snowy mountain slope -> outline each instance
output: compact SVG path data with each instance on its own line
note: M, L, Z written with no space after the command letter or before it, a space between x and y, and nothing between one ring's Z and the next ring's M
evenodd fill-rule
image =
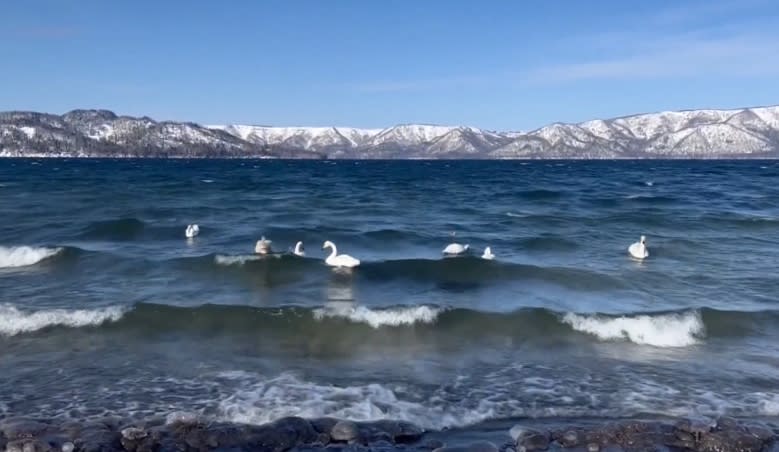
M15 111L0 113L0 156L141 156L211 157L358 158L709 158L732 157L779 157L779 106L729 110L705 110L673 111L588 121L577 124L555 123L530 132L495 132L469 127L405 124L383 129L365 129L341 127L283 127L232 125L203 126L193 123L165 121L159 122L147 117L118 116L107 110L75 110L62 115Z

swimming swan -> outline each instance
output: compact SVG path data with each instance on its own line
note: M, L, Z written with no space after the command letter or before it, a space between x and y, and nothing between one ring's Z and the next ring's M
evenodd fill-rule
M334 243L329 240L323 243L322 249L331 248L331 254L325 259L325 263L330 266L337 267L351 268L359 266L361 262L357 259L345 254L339 255L337 253L337 249Z
M271 254L271 245L272 241L266 239L263 235L260 240L256 244L255 249L255 253L263 255Z
M469 248L468 244L463 245L458 243L452 243L447 245L443 251L443 254L448 255L459 255L465 253Z
M303 257L305 256L305 252L302 241L298 241L295 246L293 252L293 254L297 256Z
M643 259L649 256L649 253L645 243L647 239L642 235L639 242L635 242L629 246L628 251L631 256L637 259Z
M189 224L186 229L185 234L187 238L192 238L198 235L199 233L199 226L196 224Z
M483 253L482 258L488 260L492 260L496 257L495 256L491 251L491 249L490 247L486 247Z
M456 243L451 243L444 248L443 253L445 255L453 256L465 253L469 248L468 244L463 245L455 242ZM450 233L452 237L455 237L456 233L454 231Z

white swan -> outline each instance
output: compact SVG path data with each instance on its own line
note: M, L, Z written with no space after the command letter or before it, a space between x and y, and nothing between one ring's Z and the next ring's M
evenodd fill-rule
M189 224L186 229L185 234L187 238L192 238L198 235L199 233L199 226L196 224Z
M491 251L491 249L490 247L486 247L483 253L482 258L488 260L492 260L496 257L495 256Z
M337 249L334 243L328 240L329 241L325 241L322 247L324 249L330 248L331 252L329 256L325 259L325 263L330 266L337 267L351 268L356 267L360 264L360 260L356 259L351 256L343 254L339 255L337 253Z
M463 245L455 242L451 243L444 248L443 253L445 255L453 256L458 255L465 253L469 248L468 244ZM452 237L455 237L456 233L454 231L450 233Z
M293 252L293 254L297 256L303 257L305 256L305 252L302 241L298 241L295 246Z
M637 259L643 259L649 256L649 253L645 243L647 239L642 235L639 242L635 242L629 246L628 251L631 256Z
M469 248L468 244L463 245L458 243L452 243L444 247L443 254L448 255L459 255L465 253Z
M255 249L255 253L264 255L272 253L270 244L271 246L272 241L266 239L263 235L260 240L256 244Z

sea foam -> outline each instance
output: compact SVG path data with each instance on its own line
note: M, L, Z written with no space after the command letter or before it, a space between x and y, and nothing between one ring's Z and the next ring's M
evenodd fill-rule
M124 309L118 306L101 308L91 310L83 309L76 310L56 309L33 311L23 311L11 304L0 304L0 335L7 336L12 336L23 333L33 332L51 326L65 326L74 328L93 325L99 325L106 322L119 320L124 313Z
M373 310L363 306L332 309L333 308L320 308L314 311L314 316L317 320L321 320L325 318L341 318L349 320L356 323L364 323L369 325L374 328L379 328L383 326L401 326L410 325L418 323L433 323L437 318L442 309L423 305L421 306L403 307Z
M253 424L263 424L286 416L298 416L306 418L332 417L361 421L374 421L384 419L408 421L424 428L435 429L473 425L496 416L490 403L482 404L475 408L452 406L445 407L431 400L413 401L401 396L397 388L390 384L369 383L350 386L340 386L303 380L292 374L285 373L274 378L263 378L259 375L230 373L225 378L244 382L236 392L221 400L218 405L219 419L224 421Z
M29 266L51 257L61 252L63 248L56 248L34 247L26 246L8 247L0 246L0 268L8 268Z
M215 255L215 262L220 265L226 265L224 266L235 265L242 265L248 262L255 261L262 259L263 257L259 255Z
M628 340L634 343L659 347L682 347L696 344L705 332L703 321L699 312L693 311L679 314L664 314L611 317L600 315L583 315L571 313L566 314L562 320L576 330L590 334L604 340Z

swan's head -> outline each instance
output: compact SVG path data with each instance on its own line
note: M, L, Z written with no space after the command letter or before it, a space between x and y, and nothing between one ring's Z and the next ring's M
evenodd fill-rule
M646 238L643 234L640 238L640 242L641 244L645 244L646 240Z
M335 246L332 242L328 240L329 241L325 241L322 246L322 249L332 248Z

